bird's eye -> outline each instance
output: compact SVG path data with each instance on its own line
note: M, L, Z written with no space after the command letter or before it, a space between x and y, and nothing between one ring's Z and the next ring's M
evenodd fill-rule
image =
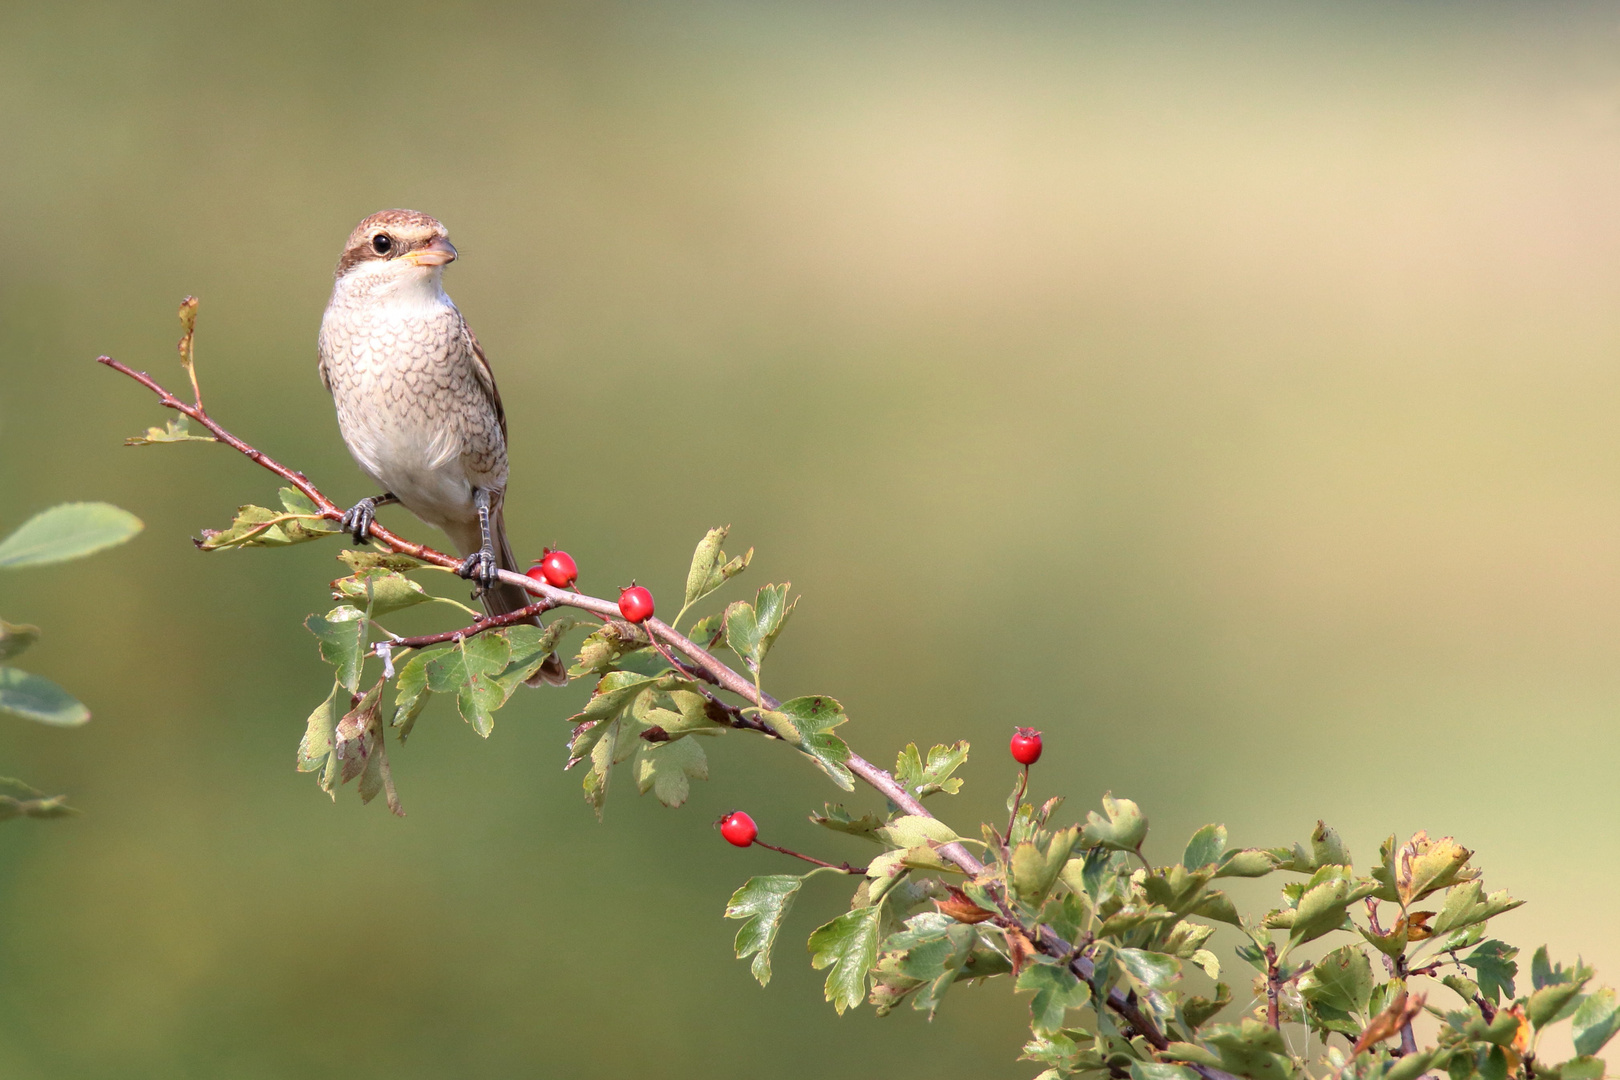
M380 255L386 255L391 251L393 244L391 237L385 233L379 233L372 239L372 246L375 252Z

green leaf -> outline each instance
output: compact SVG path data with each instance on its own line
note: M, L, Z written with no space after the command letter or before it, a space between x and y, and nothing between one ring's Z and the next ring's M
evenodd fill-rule
M876 836L886 843L898 848L907 848L924 845L930 841L943 844L954 842L960 839L948 826L936 818L918 815L906 815L894 818L886 825L876 830Z
M692 738L682 738L670 742L652 743L641 740L635 767L638 790L642 795L652 790L664 806L673 808L681 806L687 800L691 780L705 780L709 777L706 756L700 745Z
M1604 1061L1589 1055L1582 1055L1560 1064L1556 1070L1559 1080L1601 1080L1606 1074L1606 1065Z
M812 813L809 817L809 821L832 830L862 837L877 843L883 842L875 834L884 824L883 818L874 813L869 812L855 819L842 805L824 804L824 813L819 815Z
M795 698L783 703L778 710L761 712L760 718L785 741L810 757L839 786L848 792L854 789L853 777L844 765L849 753L847 745L831 731L848 720L841 705L830 697L816 695Z
M1037 907L1042 903L1068 861L1081 832L1077 826L1060 831L1048 839L1044 847L1037 842L1028 841L1020 842L1014 847L1011 858L1012 884L1020 899Z
M1373 984L1373 975L1369 959L1361 948L1347 944L1326 954L1299 980L1299 988L1312 1018L1318 1027L1327 1031L1338 1031L1355 1039L1365 1027Z
M672 736L689 734L718 735L731 731L725 711L699 692L675 689L664 696L676 708L650 707L636 718L649 726L656 725Z
M1296 944L1309 942L1345 925L1353 884L1349 868L1329 865L1319 869L1301 896L1289 927L1291 940Z
M403 573L425 568L440 569L411 556L401 553L344 549L338 553L337 558L349 566L355 574L368 570L380 569Z
M1227 831L1223 825L1211 824L1200 828L1188 842L1182 860L1182 865L1189 870L1195 870L1218 862L1226 851Z
M1570 1006L1572 1012L1575 999L1585 984L1585 979L1579 981L1549 985L1532 993L1525 1006L1526 1016L1534 1027L1542 1028L1561 1018L1566 1006Z
M1106 818L1089 811L1082 838L1090 844L1123 851L1138 851L1148 832L1148 823L1134 802L1126 799L1115 799L1108 793L1103 796L1102 803Z
M83 557L129 540L145 527L132 513L101 501L58 505L36 514L0 543L0 569L52 564Z
M767 585L759 590L754 605L740 600L727 607L724 618L727 646L745 661L751 671L757 672L796 605L796 601L788 602L787 597L790 585L786 583L779 585Z
M1478 924L1522 905L1523 901L1512 900L1504 890L1484 896L1482 883L1476 879L1452 887L1447 893L1445 903L1431 926L1432 933L1437 936Z
M446 651L442 649L433 649L425 652L419 652L399 669L395 683L394 708L391 725L398 729L400 742L407 740L418 717L433 694L428 685L426 665Z
M1513 958L1517 955L1518 949L1498 940L1486 940L1467 957L1462 958L1462 963L1475 969L1481 993L1494 1004L1504 997L1510 1000L1515 996L1514 978L1519 968Z
M1426 832L1420 831L1395 853L1394 871L1396 892L1403 907L1460 880L1471 854L1470 850L1460 847L1450 836L1431 841Z
M204 530L202 538L196 542L200 550L211 551L232 548L285 546L319 539L341 531L338 523L328 519L285 510L275 510L251 504L240 506L231 526L224 530Z
M569 670L569 675L576 678L594 674L609 673L623 656L649 645L644 633L630 624L611 620L584 639L574 663Z
M839 1014L858 1005L866 996L867 976L875 960L881 907L876 905L849 911L815 930L809 938L808 947L812 955L812 966L818 970L831 967L825 985L825 996Z
M898 756L894 775L898 783L916 797L920 799L937 792L956 794L962 786L963 780L951 776L967 760L970 744L966 741L959 741L955 744L934 746L929 752L926 763L922 760L916 744L909 744Z
M381 616L428 601L432 598L418 583L397 572L378 568L364 571L351 576L334 580L331 584L333 601L347 602L363 611L369 611L373 617Z
M755 956L750 969L761 986L767 985L771 977L770 954L780 927L803 881L801 877L790 875L753 876L731 896L724 917L746 920L736 935L735 948L737 959Z
M1179 959L1162 953L1134 948L1119 948L1113 952L1119 967L1144 986L1160 991L1168 989L1180 974L1181 964Z
M1595 1054L1620 1030L1620 1001L1613 990L1604 986L1586 997L1574 1013L1572 1028L1575 1049L1578 1055L1587 1056Z
M46 797L29 787L34 797L21 798L9 795L0 795L0 821L21 817L47 819L76 816L80 811L65 804L66 795ZM18 783L18 787L28 787Z
M479 735L487 738L493 729L493 712L503 706L510 692L496 678L506 669L511 658L511 649L508 639L497 632L487 632L456 642L426 665L428 688L436 693L456 693L459 712Z
M27 719L55 726L80 726L91 718L89 710L55 683L45 678L10 667L0 667L0 710Z
M299 745L297 755L297 769L301 772L313 772L324 769L335 744L335 727L348 709L351 695L341 682L335 681L332 691L326 699L312 711L306 723L306 731ZM331 794L332 788L326 785L323 778L322 788Z
M1038 1035L1050 1035L1063 1028L1068 1010L1084 1007L1090 1000L1089 987L1065 967L1042 963L1030 963L1018 976L1015 987L1019 991L1032 991L1034 995L1030 1005L1032 1030Z
M1192 1069L1167 1063L1134 1061L1129 1064L1132 1080L1199 1080L1199 1074Z
M504 691L503 704L521 683L535 675L555 650L562 636L579 624L578 620L568 617L560 617L543 627L525 624L501 628L493 632L505 640L509 649L509 661L495 680Z
M1204 1036L1206 1043L1219 1054L1219 1066L1227 1071L1256 1080L1288 1080L1291 1076L1286 1045L1280 1032L1256 1020L1245 1018L1237 1025L1217 1025ZM1161 1056L1176 1057L1176 1053L1168 1052ZM1172 1051L1179 1047L1188 1044L1172 1044Z
M1217 983L1215 999L1211 999L1196 995L1188 997L1183 1004L1182 1013L1188 1024L1196 1030L1230 1004L1232 999L1230 987L1224 983Z
M9 659L20 654L38 640L40 633L39 627L23 624L10 624L0 618L0 660Z
M747 553L728 562L720 546L729 532L730 525L708 531L695 551L687 579L683 610L714 591L748 566L755 552L751 547Z
M1311 837L1312 858L1314 863L1313 869L1329 865L1352 866L1351 855L1337 832L1319 819Z
M1277 861L1271 852L1261 849L1230 849L1220 857L1215 874L1217 878L1233 877L1242 878L1254 878L1266 876L1278 867Z
M143 435L126 438L123 445L138 446L165 443L175 443L188 441L213 442L218 441L212 436L201 436L189 434L189 419L182 414L171 420L162 427L149 427Z
M317 637L322 658L335 666L338 682L352 693L356 691L367 648L367 621L361 611L353 607L343 606L334 609L325 616L311 615L305 619L305 627Z

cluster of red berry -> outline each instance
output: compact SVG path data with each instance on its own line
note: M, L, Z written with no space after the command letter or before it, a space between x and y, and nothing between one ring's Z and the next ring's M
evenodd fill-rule
M569 588L578 580L578 568L574 559L566 552L547 548L543 553L543 558L526 572L526 576L557 588ZM618 604L622 616L629 621L638 625L654 614L654 600L649 590L633 583L630 587L622 588Z

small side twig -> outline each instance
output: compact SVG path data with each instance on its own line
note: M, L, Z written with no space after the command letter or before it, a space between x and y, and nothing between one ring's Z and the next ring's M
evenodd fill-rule
M754 846L764 847L802 860L824 868L837 870L850 875L865 876L867 872L867 867L856 867L847 862L836 864L824 861L787 848L774 845L756 838L753 842Z
M387 643L391 649L419 649L446 642L462 641L490 630L525 622L553 608L555 604L548 599L541 599L522 608L500 615L477 619L470 625L456 630L414 637L405 637L393 639Z

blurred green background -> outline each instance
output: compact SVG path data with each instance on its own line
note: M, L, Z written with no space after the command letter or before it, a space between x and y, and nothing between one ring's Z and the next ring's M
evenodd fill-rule
M803 821L833 791L795 755L739 736L709 745L714 777L673 813L619 781L599 826L561 766L563 723L587 688L523 695L484 743L439 703L393 760L408 818L323 795L291 766L304 718L330 685L300 618L325 607L335 545L202 556L187 538L274 494L272 478L220 447L121 447L162 414L148 393L91 362L103 351L178 384L176 301L196 292L203 391L216 417L348 502L369 491L344 450L315 368L315 333L343 238L371 210L408 205L442 217L463 253L446 284L489 350L512 421L511 529L520 554L565 545L599 594L636 577L669 604L704 528L726 522L760 554L744 583L791 579L804 598L770 665L777 692L839 696L856 749L884 762L908 739L975 742L955 820L1002 812L1013 724L1046 729L1036 793L1067 792L1078 816L1106 789L1142 802L1165 860L1205 821L1225 821L1236 844L1291 844L1325 817L1367 862L1381 837L1428 827L1478 849L1489 884L1531 901L1496 930L1618 978L1620 624L1620 20L1613 7L706 4L304 4L0 5L0 530L63 498L113 500L149 523L136 542L81 564L0 579L0 614L45 627L28 666L75 689L96 714L80 731L0 721L0 770L71 795L84 818L0 827L0 1073L7 1077L1019 1077L1024 1005L997 985L952 996L938 1019L832 1015L800 944L844 900L823 878L799 902L766 991L732 958L723 901L749 873L789 870L770 852L730 850L708 828L722 810L748 807L775 841L852 859L864 853Z

